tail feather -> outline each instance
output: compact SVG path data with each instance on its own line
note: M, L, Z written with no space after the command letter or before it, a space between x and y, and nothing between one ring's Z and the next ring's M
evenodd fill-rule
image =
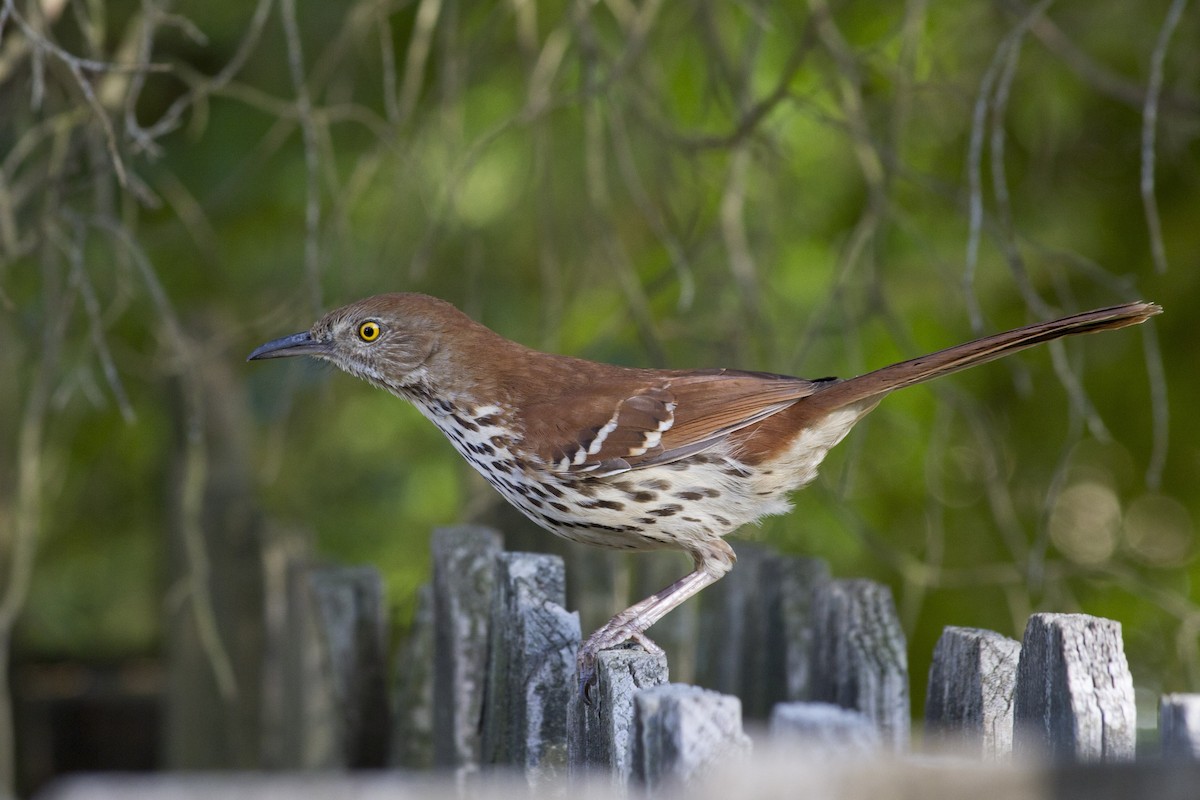
M992 335L873 371L857 377L830 384L813 395L807 403L833 409L864 401L877 401L889 392L997 359L1027 348L1067 336L1117 329L1141 323L1162 311L1160 305L1144 302L1134 302L1086 312L1047 322L1036 323L1006 332Z

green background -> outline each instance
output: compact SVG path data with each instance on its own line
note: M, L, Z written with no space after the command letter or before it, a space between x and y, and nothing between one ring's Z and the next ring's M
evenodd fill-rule
M1171 29L1165 2L972 3L454 2L262 3L226 3L179 3L159 19L134 2L74 3L56 20L25 20L68 52L104 63L74 74L67 59L19 52L30 33L9 20L0 52L0 550L0 587L20 610L12 645L16 660L119 659L156 654L179 587L166 580L167 541L183 480L220 481L273 525L303 532L323 558L380 567L401 629L427 572L430 529L484 514L496 497L413 408L325 367L295 363L243 364L254 345L307 327L324 310L378 291L420 291L446 298L505 336L542 349L636 366L732 366L816 377L853 374L995 330L1128 299L1156 300L1167 310L1152 324L1033 352L890 398L836 450L790 516L768 520L748 538L829 560L837 577L872 577L892 585L908 635L917 697L932 646L945 624L987 627L1018 637L1031 611L1084 611L1120 620L1145 713L1163 690L1200 690L1197 538L1200 390L1195 350L1200 196L1200 12L1191 6ZM205 474L180 468L188 426L225 431L236 452L213 453ZM27 571L18 553L32 542L37 550ZM1157 112L1147 134L1147 86ZM196 389L197 364L215 365ZM153 130L176 107L178 124Z

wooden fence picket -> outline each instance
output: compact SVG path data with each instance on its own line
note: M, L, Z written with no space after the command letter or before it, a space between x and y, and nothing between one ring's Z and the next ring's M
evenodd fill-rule
M889 588L869 580L834 580L819 586L813 599L812 617L813 621L810 699L862 711L877 725L886 745L896 753L907 750L911 724L906 644Z
M1168 759L1200 761L1200 694L1169 694L1162 697L1159 715L1159 729L1163 757Z
M498 554L492 606L487 683L482 725L482 757L485 764L520 768L534 786L567 774L568 705L576 690L575 665L580 638L579 615L565 611L565 578L563 560L557 556L523 553Z
M1027 623L1019 658L1014 707L1014 738L1016 754L1065 760L1100 761L1122 761L1134 758L1136 741L1136 710L1133 684L1123 647L1120 624L1114 621L1081 614L1040 614L1034 614Z
M496 558L502 549L502 535L489 528L465 526L435 530L433 537L434 684L433 755L435 766L467 772L477 769L480 762L480 730Z
M968 755L990 759L1003 759L1011 756L1013 745L1013 707L1017 668L1021 647L1019 642L991 631L958 627L946 627L935 648L928 681L925 717L927 742Z

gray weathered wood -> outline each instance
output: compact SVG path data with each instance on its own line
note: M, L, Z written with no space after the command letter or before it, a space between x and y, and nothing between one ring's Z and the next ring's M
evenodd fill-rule
M769 731L772 738L790 743L798 742L806 755L835 755L839 758L850 759L860 755L869 755L881 750L881 738L877 726L862 712L827 703L805 702L778 703L772 710L769 723Z
M575 667L580 638L579 615L565 611L565 573L563 560L557 556L523 553L503 553L498 556L492 611L491 636L487 692L485 697L482 751L484 763L513 766L523 769L532 785L567 774L567 711L571 697L577 690Z
M1159 728L1163 758L1184 759L1200 761L1200 694L1169 694L1162 697L1159 716Z
M418 592L416 609L406 638L396 656L393 674L394 697L393 702L393 729L388 764L393 767L416 769L430 769L433 765L433 713L434 651L433 593L431 584L425 583Z
M935 648L929 676L925 713L927 742L937 747L947 747L979 757L993 759L1011 756L1013 743L1013 698L1021 646L1019 642L991 631L970 628L946 627Z
M313 769L377 767L384 765L389 729L385 684L384 599L382 580L377 570L367 567L309 568L294 566L289 585L291 628L291 667L285 675L288 720L283 762L292 768Z
M887 746L899 752L906 748L910 731L910 709L905 638L896 614L891 592L886 586L867 580L835 580L818 587L814 595L812 613L813 621L812 668L810 679L811 700L831 703L861 711L877 725Z
M287 587L287 635L282 663L283 695L281 735L278 766L287 769L333 769L341 767L342 751L338 728L335 722L336 691L327 652L322 640L319 616L316 612L311 590L312 567L300 562L293 562L288 566Z
M757 710L765 717L778 703L805 700L811 696L810 682L813 641L813 602L817 589L830 581L829 565L821 559L791 556L777 556L765 562L762 574L763 584L771 587L772 600L767 613L768 636L763 692Z
M770 589L763 583L760 572L763 563L769 556L767 550L751 543L737 543L738 560L734 567L721 581L710 587L700 596L701 610L700 627L706 634L697 638L697 682L714 690L739 696L746 704L748 713L752 706L744 694L745 685L761 681L764 649L762 639L765 630L763 594Z
M568 751L569 771L572 778L587 778L593 775L608 775L615 786L627 785L631 772L631 749L634 720L634 696L637 690L665 684L668 679L668 667L665 657L649 654L639 646L628 646L621 649L601 651L597 663L597 678L592 705L585 704L577 691L572 697L569 709Z
M731 761L743 758L750 750L750 741L742 729L741 703L737 697L682 684L668 684L641 690L634 695L634 727L631 756L632 777L640 781L650 790L672 783L688 783L701 778L715 767L729 768Z
M434 764L470 772L480 764L480 726L496 558L503 548L500 533L488 528L464 526L436 530L432 538L435 642L434 670Z
M1026 625L1019 662L1014 707L1015 750L1017 754L1072 760L1125 760L1134 758L1136 730L1136 711L1132 678L1123 649L1120 623L1080 614L1034 614Z
M376 768L384 766L390 726L386 686L386 604L382 577L375 567L337 567L314 570L310 578L310 585L321 622L321 629L333 672L338 719L345 763L349 768Z
M269 538L261 569L264 577L265 601L263 612L265 637L264 641L261 714L262 744L260 769L277 770L294 766L297 762L296 731L297 717L295 695L299 688L298 680L300 663L304 663L306 652L302 649L309 641L300 622L308 616L308 604L300 602L304 595L298 591L298 578L311 562L311 545L307 536L293 533L273 535ZM296 642L299 636L304 643Z
M817 559L783 556L751 544L738 544L738 562L728 576L701 595L701 628L706 634L697 640L697 682L710 688L739 696L746 718L765 719L775 703L807 697L811 642L811 606L814 588L830 579L827 564Z

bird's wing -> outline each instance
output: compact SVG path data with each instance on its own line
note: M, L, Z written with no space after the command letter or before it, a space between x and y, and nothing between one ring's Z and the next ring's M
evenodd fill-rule
M653 380L642 380L619 386L580 385L569 392L526 407L525 422L526 433L539 455L555 470L575 473L611 474L671 462L711 448L736 431L755 424L793 405L797 400L811 394L820 382L770 374L716 370L703 372L653 373Z

